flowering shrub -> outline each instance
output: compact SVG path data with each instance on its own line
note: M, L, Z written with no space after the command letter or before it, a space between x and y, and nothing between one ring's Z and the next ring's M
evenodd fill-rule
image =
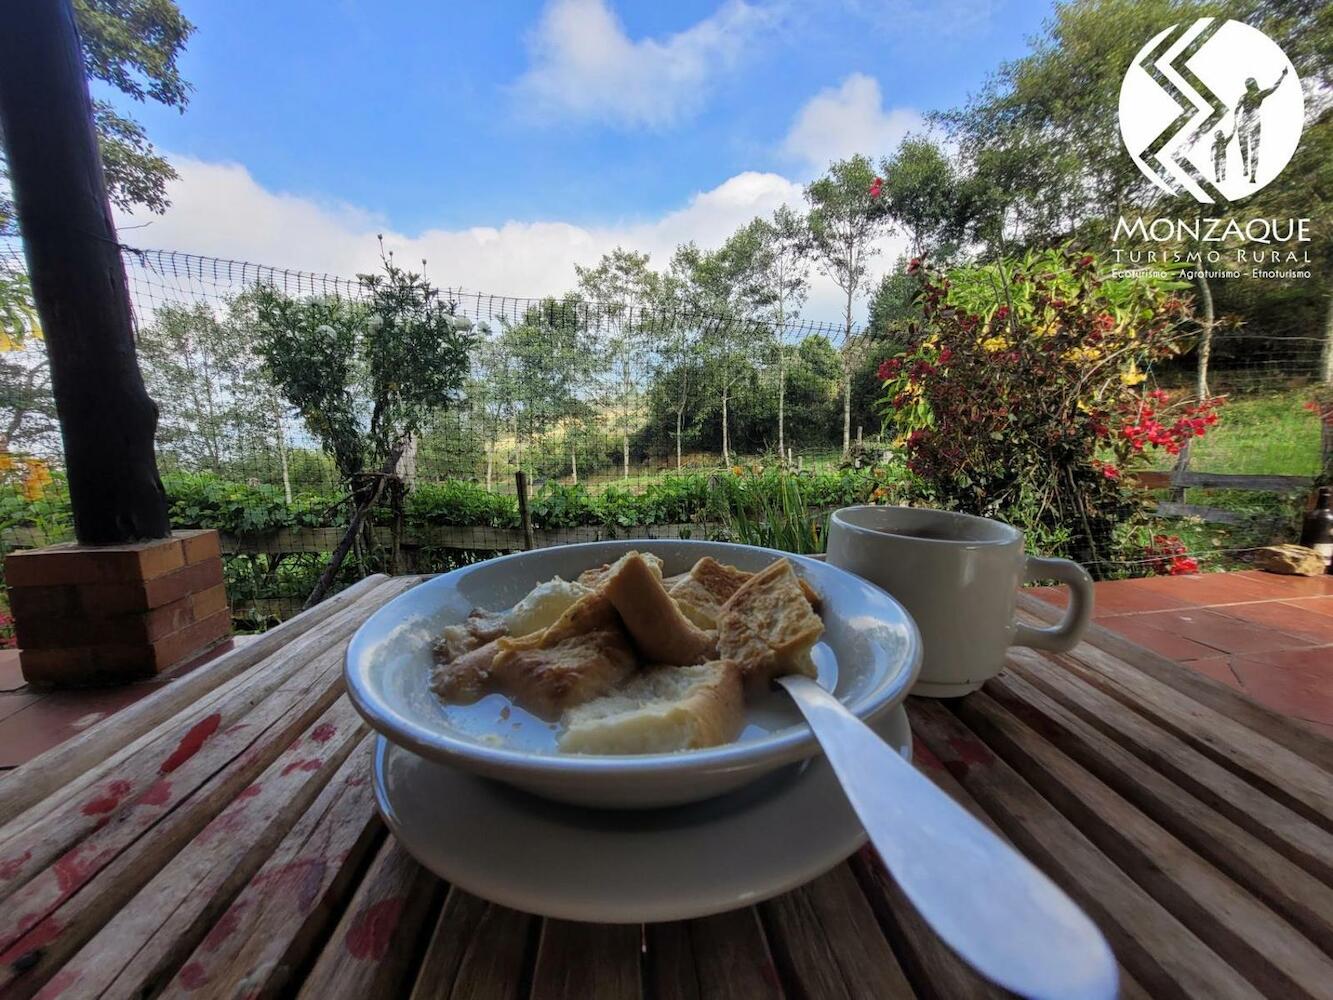
M1197 573L1199 568L1197 561L1188 555L1187 549L1181 539L1176 535L1154 534L1145 550L1146 564L1155 574L1178 575Z
M1145 389L1146 367L1188 347L1189 305L1176 294L1179 283L1110 276L1093 256L1052 249L1014 260L938 273L914 259L907 270L919 277L923 322L909 332L910 348L879 367L885 428L897 430L910 469L934 495L934 501L969 512L1006 519L1035 535L1037 544L1093 566L1110 561L1132 542L1124 528L1135 520L1144 505L1129 476L1156 450L1172 454L1216 422L1217 399L1171 404L1166 392Z

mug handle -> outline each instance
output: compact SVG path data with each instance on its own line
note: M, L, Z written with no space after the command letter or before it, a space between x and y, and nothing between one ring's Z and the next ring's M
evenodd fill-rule
M1093 587L1091 578L1080 564L1065 559L1027 556L1023 575L1025 580L1056 579L1070 588L1070 605L1061 621L1052 627L1038 628L1017 622L1013 645L1017 645L1060 652L1069 650L1077 644L1090 619L1093 605Z

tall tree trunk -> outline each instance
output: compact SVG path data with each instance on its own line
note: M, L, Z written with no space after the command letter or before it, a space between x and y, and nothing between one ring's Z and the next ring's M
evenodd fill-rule
M682 436L683 414L684 407L683 405L677 409L676 432L676 469L679 471L682 467L682 444L681 440Z
M778 452L780 460L785 454L785 435L784 431L785 415L785 352L780 341L779 346L779 388L778 411Z
M492 436L487 451L486 478L486 488L489 493L492 490L495 452L497 445L496 437Z
M41 3L6 4L4 30L0 32L0 129L4 135L8 178L23 240L32 292L46 340L54 397L61 427L75 535L83 545L110 545L167 537L170 533L167 498L155 462L154 439L159 410L147 393L137 361L128 287L105 185L85 67L72 4L67 0L47 0Z
M277 443L280 461L281 475L286 503L290 506L293 500L291 487L288 458L285 436L285 431L281 411L274 400L273 413L274 425L276 429Z
M1208 381L1209 365L1211 354L1211 343L1215 321L1214 304L1208 279L1202 274L1202 264L1197 274L1197 281L1202 312L1201 323L1201 333L1198 354L1196 393L1200 399L1206 398L1210 395Z
M351 549L370 511L378 501L389 478L397 466L403 446L399 445L391 453L381 468L374 487L355 511L344 536L332 554L329 565L322 574L302 608L310 608L323 599Z
M629 475L629 453L628 436L627 432L622 432L622 438L623 460L623 474L622 478L628 479Z
M845 323L845 337L843 353L843 442L842 453L845 458L850 454L852 356L852 343L853 301L854 287L849 287L846 292Z
M397 469L397 474L409 488L416 484L418 464L417 459L419 447L419 437L414 434L408 440L401 454Z
M572 481L573 485L577 485L578 481L577 456L575 446L571 446L571 459Z
M730 467L731 463L730 458L728 424L728 414L729 386L724 385L721 400L721 415L722 445L724 466Z

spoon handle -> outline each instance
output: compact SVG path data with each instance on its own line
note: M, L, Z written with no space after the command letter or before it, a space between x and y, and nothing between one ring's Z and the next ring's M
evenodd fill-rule
M779 678L805 716L857 814L891 875L930 925L951 948L981 974L1009 990L1027 997L1109 1000L1117 995L1118 971L1111 950L1093 922L1044 874L920 773L816 682L802 675Z

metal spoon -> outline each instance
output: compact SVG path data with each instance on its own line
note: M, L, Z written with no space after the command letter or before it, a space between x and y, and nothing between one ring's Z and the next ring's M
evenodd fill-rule
M954 951L982 975L1011 991L1027 997L1069 1000L1112 1000L1118 992L1118 969L1113 954L1095 925L1050 879L920 773L814 680L796 675L779 678L811 726L849 800L890 873L927 922Z

